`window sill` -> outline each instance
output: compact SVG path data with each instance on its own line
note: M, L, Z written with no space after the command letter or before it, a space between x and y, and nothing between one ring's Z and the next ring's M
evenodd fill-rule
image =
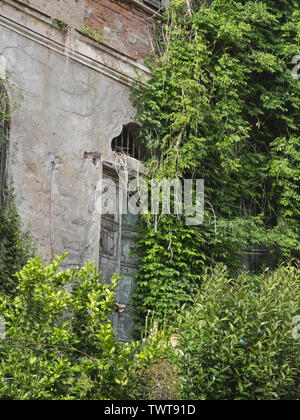
M150 16L155 17L162 17L162 13L161 15L160 11L157 11L146 5L141 1L137 0L129 0L129 1L137 6L149 14Z

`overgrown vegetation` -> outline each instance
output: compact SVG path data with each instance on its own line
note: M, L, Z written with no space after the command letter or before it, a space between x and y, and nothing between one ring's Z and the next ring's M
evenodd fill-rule
M300 315L300 269L292 266L281 267L275 272L265 271L260 277L243 274L237 279L231 279L225 267L219 266L204 276L203 287L196 297L192 306L183 309L172 326L165 322L164 329L159 329L157 321L150 322L142 341L122 344L116 340L111 320L115 308L114 291L119 277L114 276L110 285L102 284L97 268L89 261L82 269L61 270L62 256L46 266L37 258L28 262L18 275L17 295L11 298L0 293L0 315L6 319L6 338L0 340L0 399L26 400L31 399L53 400L128 399L295 399L299 398L299 342L292 336L294 315ZM171 334L178 333L179 346L174 349L171 344Z
M220 266L205 275L203 279L203 286L195 298L195 302L191 308L181 313L178 320L178 330L180 337L182 351L177 360L180 370L180 374L184 379L181 384L181 399L228 400L238 399L249 400L262 400L299 399L300 391L299 365L300 361L300 342L295 340L292 335L292 318L300 314L300 269L291 265L281 267L274 272L267 270L259 276L241 275L236 279L232 279L225 268Z
M9 295L14 295L16 292L17 279L15 275L27 262L33 253L33 248L32 243L28 235L25 235L22 229L22 224L15 205L13 189L11 185L7 180L6 169L7 165L9 133L10 121L12 113L18 105L19 100L23 97L13 84L7 80L0 80L0 292ZM17 99L13 102L9 100L7 89L9 88L13 91Z
M62 19L56 18L52 18L51 21L52 24L58 28L63 30L64 31L68 31L68 30L70 27L71 26Z
M247 1L239 0L189 1L173 0L157 40L158 55L149 64L154 78L134 92L134 102L138 110L137 118L142 123L141 136L151 148L152 157L148 164L149 179L205 179L205 195L206 209L204 223L199 226L187 226L184 218L176 216L147 216L138 246L140 265L135 296L137 334L147 329L141 341L122 344L116 339L111 320L115 309L114 291L119 277L114 276L110 285L103 284L96 267L88 261L83 268L61 270L62 256L45 267L40 258L32 259L22 268L30 254L30 246L23 233L12 195L7 195L5 208L0 208L0 316L6 320L6 337L0 340L0 399L198 399L231 400L300 399L299 369L300 357L298 334L292 334L300 313L299 229L300 175L299 131L300 85L291 75L292 59L299 49L299 12L296 1ZM245 273L241 260L249 254L255 254L260 273ZM74 29L56 18L53 23L67 32L66 50L71 49ZM98 35L85 28L86 34L97 40ZM177 348L172 347L171 338L175 333ZM149 313L154 319L148 331ZM262 271L260 266L266 261L269 266Z
M0 315L6 320L6 334L5 339L0 340L0 399L28 400L35 399L49 400L132 399L172 399L178 395L178 380L176 376L177 369L172 360L172 350L169 331L159 331L154 325L141 342L121 343L117 340L111 321L115 308L114 292L119 278L115 275L111 280L111 284L103 284L96 267L88 261L82 269L62 270L60 266L65 256L61 256L46 267L38 257L29 261L17 276L18 280L17 295L10 298L0 292Z
M70 25L62 19L56 18L51 18L51 23L56 27L66 32L67 32L72 29L95 40L96 41L103 44L106 44L106 41L99 31L88 26L86 26L75 28Z
M100 32L87 26L83 26L85 27L77 28L77 31L91 38L100 43L105 44L107 43L103 36L100 33Z
M297 1L268 1L218 0L210 2L190 1L191 9L185 7L185 2L173 0L157 39L158 55L148 63L154 76L143 88L139 87L134 94L134 103L138 110L137 118L142 124L141 136L153 150L154 157L148 164L150 178L205 179L205 221L200 227L186 227L184 218L172 217L148 217L138 248L141 262L134 302L137 309L136 318L137 330L141 330L148 310L154 311L161 320L166 315L171 317L202 283L203 267L225 262L234 277L242 268L242 259L256 253L256 266L272 259L272 268L290 257L299 258L300 160L299 137L300 83L292 77L292 59L299 51L299 10Z
M175 353L171 343L172 329L166 322L162 328L159 328L156 320L151 317L147 318L145 328L141 340L137 342L138 344L135 361L132 367L134 382L131 387L130 392L130 399L143 400L175 400L179 399L179 370L175 360Z
M16 273L22 269L34 252L33 244L30 236L24 233L22 224L15 205L13 192L11 189L6 195L5 205L0 208L0 293L4 293L6 295L15 296L18 282L17 280Z

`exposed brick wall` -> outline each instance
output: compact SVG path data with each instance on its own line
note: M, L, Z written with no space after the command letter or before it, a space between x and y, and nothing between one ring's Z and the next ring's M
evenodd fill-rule
M148 53L151 47L151 43L150 39L152 28L151 17L135 4L129 0L86 0L93 11L86 20L86 24L100 31L104 38L108 40L110 45L120 50L133 58L139 60L143 60Z
M84 20L87 15L91 13L90 8L86 1L87 0L20 0L25 3L41 11L54 18L58 18L63 19L70 24L76 27L84 26Z
M28 4L53 17L63 19L68 23L76 27L87 25L94 29L98 30L110 46L138 61L142 62L151 49L151 41L152 25L151 14L140 7L134 1L128 0L22 0Z

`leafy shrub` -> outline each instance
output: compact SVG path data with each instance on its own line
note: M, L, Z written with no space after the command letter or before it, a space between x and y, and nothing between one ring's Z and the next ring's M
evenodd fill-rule
M300 313L300 269L292 266L281 266L276 272L266 271L258 277L241 274L237 280L231 280L225 267L217 267L212 274L206 274L202 290L198 295L192 309L180 314L178 330L182 346L177 361L180 367L182 379L181 388L181 397L191 399L236 399L255 400L300 398L299 366L300 362L299 342L292 337L292 318Z
M114 293L118 278L114 277L111 285L101 284L97 268L89 261L82 269L60 271L62 256L45 267L38 258L30 260L17 277L19 282L16 297L0 296L0 315L6 319L6 339L0 341L0 399L98 399L125 398L134 345L121 344L116 341L110 317L115 306Z
M174 351L171 345L171 330L165 326L165 329L159 329L158 321L152 320L149 334L147 325L145 331L145 336L139 343L136 354L135 361L132 367L132 373L134 373L134 387L130 394L132 399L143 400L174 400L179 398L178 387L179 383L177 375L178 369L174 362Z

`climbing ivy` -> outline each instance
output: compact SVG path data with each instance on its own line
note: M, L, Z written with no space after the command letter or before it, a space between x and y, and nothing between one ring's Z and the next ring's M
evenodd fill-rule
M15 275L26 263L33 253L33 249L31 239L22 231L22 224L15 205L14 193L11 184L7 182L6 169L6 164L8 151L9 129L11 115L22 96L16 88L8 79L4 80L0 80L0 175L0 292L12 296L16 294L17 279ZM16 98L14 102L9 102L8 87L14 92Z
M24 233L22 223L15 206L13 190L11 188L8 193L7 191L5 204L0 209L0 293L12 296L16 295L17 280L16 273L22 269L29 259L33 256L34 250L32 241L29 235Z
M298 2L294 0L271 1L216 0L211 2L174 0L165 14L157 40L157 54L148 61L152 74L152 80L134 90L133 101L138 111L137 118L142 125L140 136L154 152L148 167L149 178L200 178L205 180L205 219L201 226L187 227L183 218L163 217L157 226L155 218L148 217L138 246L141 263L134 300L137 308L136 315L137 326L141 325L148 311L155 310L159 317L172 316L182 303L192 298L194 290L201 284L203 266L224 262L233 273L238 273L247 254L273 255L273 263L290 256L299 257L299 220L300 212L299 169L300 165L299 138L300 82L292 77L293 57L299 53L300 26Z

